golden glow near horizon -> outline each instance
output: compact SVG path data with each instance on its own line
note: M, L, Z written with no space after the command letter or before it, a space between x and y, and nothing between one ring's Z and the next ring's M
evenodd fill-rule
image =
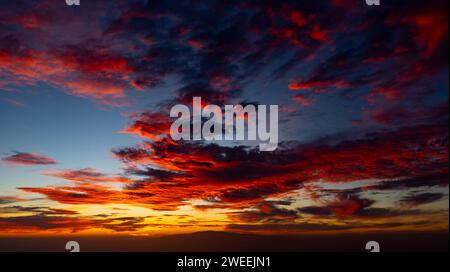
M51 206L56 215L49 214L45 216L52 222L54 218L59 225L46 229L32 228L13 228L1 232L1 236L16 235L35 236L58 235L123 235L156 236L180 233L189 233L208 230L221 231L253 232L264 234L294 234L307 233L311 234L320 233L356 232L401 231L445 231L448 227L448 212L442 212L444 203L432 203L432 212L418 216L418 214L404 215L408 210L388 218L356 218L316 216L304 214L303 216L289 222L293 226L297 224L306 226L306 230L286 229L273 230L261 228L257 228L261 223L251 222L252 218L241 222L233 216L243 211L238 209L220 208L197 208L208 203L204 201L189 201L184 205L174 210L168 211L159 211L143 206L124 204L90 204L68 205L40 199L32 205L29 200L23 207L29 207L29 210L14 210L14 206L9 209L3 208L0 218L13 218L30 216L34 214L39 214L40 210L35 208L41 206ZM293 211L302 207L309 206L315 202L304 198L304 193L300 189L296 195L298 201L292 203L286 211ZM229 225L241 223L257 227L253 229L241 230L228 229ZM265 210L245 209L249 212L262 213L270 213L272 208ZM334 226L328 230L321 230L316 226ZM266 200L275 202L282 200L275 198ZM315 225L317 229L307 229L310 225ZM411 222L418 222L418 225L411 226ZM64 213L64 219L58 212ZM354 226L347 230L346 226Z

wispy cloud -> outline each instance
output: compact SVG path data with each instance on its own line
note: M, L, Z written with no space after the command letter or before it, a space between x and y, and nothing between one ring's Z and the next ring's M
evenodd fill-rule
M40 154L36 153L18 152L15 153L15 154L2 158L2 161L8 165L13 166L27 166L46 165L50 165L57 164L57 161L45 155Z

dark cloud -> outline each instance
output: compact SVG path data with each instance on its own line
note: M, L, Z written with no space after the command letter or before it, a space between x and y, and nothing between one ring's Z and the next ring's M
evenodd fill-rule
M270 231L268 230L277 231L331 231L346 230L356 228L353 226L342 226L327 224L303 223L293 223L289 224L231 224L226 227L230 230L251 231Z
M418 194L415 194L407 196L401 199L400 202L405 205L409 206L413 206L413 207L438 201L439 200L443 199L445 195L442 193L422 193Z
M135 231L145 226L143 217L116 217L105 214L93 216L81 216L78 212L70 210L40 206L10 206L0 207L0 214L5 215L0 218L0 229L6 231L15 231L16 229L33 231L34 230L60 230L58 231L68 230L72 232L76 232L93 228L104 228L120 232L123 231ZM17 214L24 214L28 214L17 216Z
M297 211L291 209L281 208L273 203L269 202L261 202L254 210L248 211L236 212L229 215L233 221L237 222L250 223L274 223L289 222L293 222L297 219L301 218L297 212Z
M18 229L22 231L38 231L51 230L64 231L77 232L94 228L101 228L108 229L119 232L128 231L135 231L145 226L143 223L143 218L127 217L118 218L98 219L83 217L53 216L42 214L36 214L34 215L26 216L4 217L0 218L0 229L4 231L12 232Z
M23 201L25 200L17 197L9 196L0 196L0 205L9 204L17 202Z
M332 214L333 212L330 208L326 207L312 206L308 206L297 209L301 213L302 213L320 216L327 216Z
M449 183L449 177L448 173L439 173L426 176L421 176L410 178L395 180L390 180L382 181L374 185L368 186L367 185L366 189L371 190L401 190L414 188L425 187L431 187L435 186L442 187L448 187Z
M10 214L19 213L31 213L43 215L75 215L79 213L74 211L63 209L59 209L46 207L38 206L7 206L5 207L0 207L0 213L7 213L5 214L12 213Z
M405 224L394 222L396 223L385 223L369 224L359 223L342 225L313 223L301 223L279 224L233 224L227 225L227 229L237 231L262 231L260 232L274 231L299 232L322 231L331 231L329 232L338 231L352 230L363 229L368 230L377 228L386 230L392 228L401 227L405 225ZM416 222L412 222L408 225L422 226L427 224L430 222L421 221Z
M405 210L389 208L383 208L365 207L356 210L351 214L347 214L346 217L353 217L362 219L381 218L401 217L405 216L418 215L424 213L417 210ZM298 209L299 213L305 215L311 215L316 216L320 218L329 218L337 216L334 206L307 206Z

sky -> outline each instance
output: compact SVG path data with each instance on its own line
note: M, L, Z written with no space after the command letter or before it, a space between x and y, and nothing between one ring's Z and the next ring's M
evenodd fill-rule
M80 6L69 6L62 0L0 1L0 236L115 235L161 235L202 231L223 231L265 234L318 234L363 232L448 231L449 194L448 181L448 1L382 1L381 6L367 6L363 0L277 1L119 1L81 0ZM279 105L279 143L276 151L260 152L256 141L175 141L170 138L170 108L177 104L192 105L192 97L201 97L205 104Z

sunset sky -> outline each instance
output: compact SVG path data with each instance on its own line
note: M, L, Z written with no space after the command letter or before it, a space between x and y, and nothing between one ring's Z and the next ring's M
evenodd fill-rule
M417 231L448 231L449 207L448 128L448 1L382 1L382 6L367 6L364 0L298 1L219 1L81 0L81 6L67 6L64 0L0 0L0 236L85 234L118 235L160 235L211 230L245 233L278 234ZM258 142L220 141L172 141L169 135L171 107L177 104L191 105L193 96L200 96L205 103L219 105L232 104L279 105L279 146L274 152L259 152Z

